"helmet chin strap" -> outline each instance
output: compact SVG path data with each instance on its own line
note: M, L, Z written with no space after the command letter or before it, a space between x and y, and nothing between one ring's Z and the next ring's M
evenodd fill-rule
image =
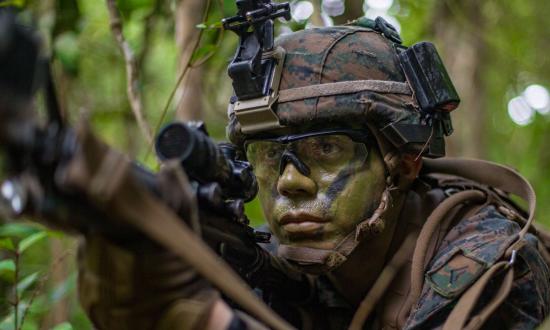
M280 244L278 251L278 255L293 263L297 267L307 272L320 274L332 271L344 263L361 242L369 239L379 234L384 230L387 220L385 216L392 205L395 195L398 190L391 184L391 178L388 176L386 187L381 196L378 206L369 218L357 224L354 230L351 232L332 249L321 249Z

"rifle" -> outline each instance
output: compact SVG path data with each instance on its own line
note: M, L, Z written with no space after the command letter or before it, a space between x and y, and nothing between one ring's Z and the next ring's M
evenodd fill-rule
M78 132L67 124L59 107L48 59L40 53L39 39L33 31L17 23L13 12L2 10L0 14L0 143L5 155L5 168L10 177L2 183L0 209L11 216L18 217L26 215L41 219L50 225L68 231L86 234L98 232L123 246L138 241L143 244L143 234L126 223L120 223L107 212L88 200L87 196L63 182L66 169L83 147L84 142L78 138ZM219 255L226 260L251 287L261 289L265 295L279 294L299 301L310 294L309 284L303 275L291 274L278 260L257 244L269 241L269 234L258 232L251 228L244 213L243 203L255 197L257 190L256 180L248 163L239 159L234 147L228 144L216 145L207 135L202 125L176 123L163 128L156 141L156 148L160 158L166 161L176 159L189 178L190 189L198 201L201 238ZM158 174L149 171L133 161L129 171L133 180L153 194L175 213L183 217L186 206L174 202L163 192L164 188ZM34 97L39 92L43 92L48 116L42 121L35 110Z

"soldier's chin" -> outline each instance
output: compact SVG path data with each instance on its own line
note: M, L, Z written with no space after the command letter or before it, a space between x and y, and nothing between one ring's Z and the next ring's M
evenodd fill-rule
M304 264L293 262L289 262L295 267L299 269L302 272L313 275L321 275L325 274L331 270L329 269L328 269L326 265L322 264Z
M306 235L302 233L294 233L290 234L285 232L284 234L284 239L281 239L281 242L285 242L283 244L289 245L295 247L300 247L316 249L325 250L333 250L337 246L341 239L339 238L332 238L329 233L321 231L316 234L318 235ZM331 238L327 238L327 236L331 237Z

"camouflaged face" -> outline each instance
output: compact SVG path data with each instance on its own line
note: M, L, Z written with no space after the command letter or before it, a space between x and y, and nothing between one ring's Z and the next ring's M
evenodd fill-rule
M406 80L398 61L394 44L379 33L370 29L353 26L342 26L338 27L322 28L306 30L283 36L276 42L286 50L286 56L281 81L280 90L334 82L361 80L379 80L405 82ZM319 127L352 126L369 124L377 129L381 129L390 123L397 122L415 124L420 123L420 114L411 95L385 94L366 91L352 94L319 97L277 104L275 111L282 125L292 127L315 126ZM230 115L230 123L228 127L228 135L233 143L240 144L245 139L234 116Z

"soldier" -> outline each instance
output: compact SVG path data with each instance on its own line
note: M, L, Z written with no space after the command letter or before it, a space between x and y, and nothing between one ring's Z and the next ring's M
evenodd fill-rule
M260 199L269 228L278 241L265 247L308 276L314 285L310 295L302 301L289 301L275 295L265 298L272 309L299 329L390 328L420 329L499 328L527 329L536 327L548 313L550 288L548 267L538 250L537 238L523 230L522 215L501 191L457 175L437 174L432 162L421 158L443 155L443 136L451 133L450 119L443 107L454 108L456 104L446 104L427 115L399 56L404 51L396 31L379 19L356 25L311 29L283 36L277 43L286 53L275 113L280 125L249 133L234 111L230 111L229 137L243 152L254 167L260 187ZM263 328L243 313L233 311L206 281L169 254L156 248L121 248L100 236L88 236L81 258L80 297L92 320L101 328L185 329L190 328L232 329ZM460 173L477 172L479 177L510 174L499 167L489 167L480 165Z

